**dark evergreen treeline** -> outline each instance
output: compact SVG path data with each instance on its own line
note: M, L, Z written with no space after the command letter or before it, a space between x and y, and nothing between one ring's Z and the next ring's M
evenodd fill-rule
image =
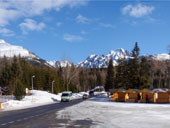
M0 71L0 86L6 88L7 91L8 89L8 94L14 94L15 89L17 84L19 83L19 84L24 86L24 88L28 88L31 89L31 78L34 74L35 76L33 80L34 89L45 90L51 91L51 85L53 80L55 81L54 84L54 93L60 92L61 91L66 89L64 88L66 87L62 86L62 81L57 70L53 68L49 68L49 67L43 65L41 66L35 66L29 63L24 59L23 58L14 56L12 59L7 58L5 57L1 60Z
M135 89L152 88L170 88L170 62L168 61L156 61L147 57L140 57L139 59L139 52L140 50L137 43L135 43L135 45L132 51L132 55L130 59L128 59L124 58L119 60L119 65L115 67L112 66L112 61L111 59L108 68L106 80L106 90L116 88L128 89L131 88Z
M0 60L0 87L4 87L7 91L8 89L7 94L16 94L20 93L24 94L22 90L25 90L25 88L31 89L32 85L32 76L36 76L33 79L33 83L34 89L41 90L52 91L52 81L56 81L53 84L54 89L54 93L56 93L61 92L66 90L70 90L74 92L82 91L86 91L93 88L97 85L104 85L105 81L105 73L106 69L97 69L79 68L75 68L73 64L71 67L68 66L64 68L59 67L57 68L50 67L46 65L42 64L37 65L23 58L14 56L12 59L4 57L4 58Z
M31 89L31 79L34 74L35 76L33 80L34 89L50 91L51 93L52 87L52 81L56 81L53 83L54 87L54 94L66 90L70 90L74 92L82 91L86 91L94 88L98 85L104 85L106 90L114 88L121 88L125 89L134 88L138 89L147 88L170 88L170 61L159 61L151 60L145 57L139 58L139 52L140 50L137 43L136 44L132 51L132 55L130 59L125 58L119 59L119 65L113 66L112 60L110 60L108 68L78 68L73 65L70 67L68 66L64 68L59 67L55 68L45 65L44 63L40 64L31 63L23 58L15 56L11 59L5 57L0 60L0 87L6 88L8 94L19 94L17 93L24 94L23 89L27 88ZM17 97L20 98L22 97Z
M139 52L140 50L137 43L135 43L135 46L133 50L132 51L132 55L130 59L122 58L124 59L119 60L119 64L116 68L116 74L110 79L109 80L109 76L113 75L114 69L112 65L111 59L109 64L108 71L106 81L106 90L114 88L120 88L127 89L131 88L135 89L150 88L151 88L151 66L150 64L144 56L140 61L139 56ZM113 72L109 72L110 69Z
M107 90L113 88L120 88L127 89L131 88L135 89L150 88L151 88L151 66L150 64L144 56L142 59L139 59L139 52L140 50L137 43L136 43L134 48L132 51L132 55L130 59L122 58L124 59L119 60L119 64L116 68L116 75L114 75L112 79L107 80L107 78L111 75L109 72L109 70L112 70L112 73L114 69L111 62L112 60L110 61L108 69L107 77L106 80ZM109 82L111 83L113 84L109 84ZM113 68L109 68L110 67L112 67ZM113 73L111 74L113 75Z
M133 88L138 89L147 88L151 88L151 66L150 64L145 57L141 57L143 58L139 59L139 51L140 50L137 43L136 42L134 49L132 51L132 55L130 59L129 60L125 59L120 60L120 64L117 67L117 73L115 79L115 88L122 88L126 89Z

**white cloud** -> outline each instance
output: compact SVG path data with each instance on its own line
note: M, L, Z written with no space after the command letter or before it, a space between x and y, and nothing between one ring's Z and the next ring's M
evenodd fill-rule
M76 17L77 22L80 23L88 23L92 20L88 18L83 16L80 14Z
M71 8L78 6L84 5L88 2L86 2L83 0L1 0L0 3L0 26L4 26L10 23L8 22L12 20L13 20L19 17L26 17L40 15L44 13L45 11L49 11L53 9L54 10L58 11L62 8L67 6Z
M57 22L56 25L58 27L59 27L64 23L60 22Z
M23 33L23 34L27 34L28 31L40 31L45 28L45 24L41 22L39 23L38 24L35 20L29 19L25 19L24 22L19 25Z
M99 25L106 28L115 28L115 26L111 24L100 23Z
M14 36L15 35L14 32L6 28L0 28L0 34L4 36Z
M64 33L63 39L69 42L78 42L83 40L83 37L77 35L65 34Z
M132 4L125 6L123 9L122 7L122 12L125 16L127 13L127 15L138 18L151 14L155 8L154 6L149 6L145 5L138 3L140 4L134 5L130 5Z
M9 10L2 8L0 8L0 26L4 26L9 24L9 21L15 19L20 15L18 11L17 10L13 10L9 9Z
M80 33L84 35L88 33L87 32L83 30L80 32Z

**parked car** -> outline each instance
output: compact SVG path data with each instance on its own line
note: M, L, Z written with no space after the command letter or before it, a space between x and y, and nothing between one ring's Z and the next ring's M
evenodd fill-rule
M92 91L89 91L89 95L92 96L94 96L94 91L90 90Z
M64 91L66 92L62 92L61 98L61 102L67 101L69 101L67 102L72 101L72 92L70 91Z
M83 93L83 99L88 99L89 97L89 95L85 93L84 95Z

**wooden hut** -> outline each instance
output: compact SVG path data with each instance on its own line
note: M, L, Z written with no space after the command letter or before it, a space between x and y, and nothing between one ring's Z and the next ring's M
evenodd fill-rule
M148 102L149 103L153 103L153 94L150 90L146 89L142 89L141 91L140 89L139 96L140 96L139 99L140 97L140 102L143 103L147 103Z
M169 103L170 102L169 98L169 94L170 95L168 91L161 89L156 89L152 90L154 96L153 97L154 103Z
M111 89L109 90L110 94L110 101L116 101L118 97L115 93L116 93L117 89Z
M138 94L139 90L135 89L128 89L125 93L125 102L138 102Z
M112 93L111 91L110 101L114 101L123 102L125 101L125 90L123 89L118 89L114 90Z
M116 93L118 94L118 98L117 101L120 102L125 102L125 91L127 90L121 89Z
M169 103L170 101L170 90L167 91L169 95Z

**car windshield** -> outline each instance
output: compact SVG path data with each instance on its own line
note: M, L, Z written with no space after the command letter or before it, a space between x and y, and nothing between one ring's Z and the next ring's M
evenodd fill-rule
M63 93L62 96L69 96L69 94L67 93Z

